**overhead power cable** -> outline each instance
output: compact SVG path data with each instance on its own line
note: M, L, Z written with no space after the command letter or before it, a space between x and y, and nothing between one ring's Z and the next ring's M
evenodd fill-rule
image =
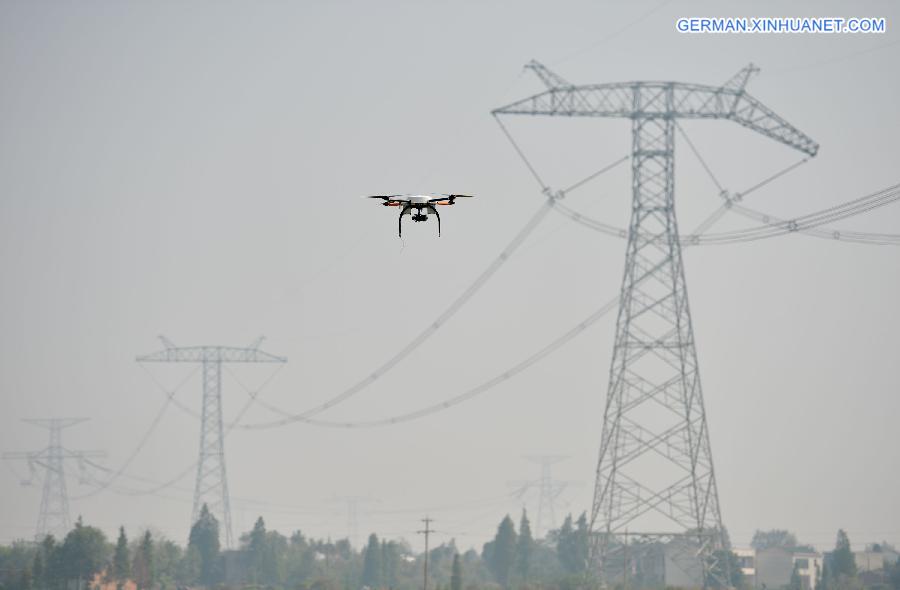
M167 405L164 405L137 447L132 452L129 457L111 478L101 483L100 487L86 494L72 498L76 500L92 496L108 488L116 479L122 475L146 443L150 435L159 423ZM196 468L199 461L195 461L169 479L150 488L138 490L118 491L123 495L134 496L155 495L165 489L173 487L181 481ZM236 416L227 426L223 435L227 437L250 408L256 401L259 394L265 386L269 384L285 365L280 365L255 392L250 393L249 397ZM174 395L174 390L171 395L166 396L169 403ZM179 387L189 379L186 378ZM127 476L133 478L137 476Z
M166 390L158 380L148 371L153 381L166 395L165 401L135 447L129 454L126 459L118 469L109 471L111 477L100 483L98 487L84 494L71 497L70 500L78 500L94 496L106 489L119 478L135 459L147 443L158 426L170 405L181 404L175 400L175 396L179 389L184 386L199 369L194 369L171 391Z
M851 232L833 229L823 230L821 226L861 214L900 201L900 183L881 190L877 192L827 209L790 219L779 218L743 206L732 202L729 208L744 216L761 221L763 225L717 234L709 234L687 237L699 244L722 244L752 241L774 237L792 233L802 233L817 237L861 243L885 245L900 245L900 234L874 234L859 232Z
M782 218L741 205L737 201L805 163L809 159L803 159L779 171L744 191L730 195L723 189L719 195L725 200L697 228L693 233L678 237L683 245L706 245L738 243L776 237L791 233L799 233L819 238L875 245L900 245L900 234L851 231L822 226L855 216L897 202L896 185L874 193L821 210L790 219ZM555 208L558 212L585 227L609 236L623 238L627 236L627 230L600 221L558 202ZM762 223L758 226L713 234L706 233L710 226L730 211ZM695 151L703 164L702 157Z
M512 378L543 359L579 335L618 305L619 298L615 297L575 326L523 360L488 380L459 394L439 402L411 412L381 419L358 421L331 421L319 419L290 416L291 420L315 426L330 428L370 428L394 425L415 420L450 408L477 396ZM280 414L281 410L258 399L260 405ZM265 427L266 423L261 426L245 424L244 428L253 429Z
M891 192L892 186L877 193L794 219L783 219L737 204L749 194L792 171L810 159L806 158L779 171L741 192L729 195L719 182L701 154L682 127L676 123L678 131L711 179L716 185L724 202L715 212L722 214L730 210L745 217L759 221L773 229L764 233L762 227L745 229L709 236L698 236L706 231L705 227L686 239L698 243L729 243L767 238L797 232L816 237L880 245L894 245L900 243L900 234L891 234L850 231L819 227L822 225L869 211L875 208L892 203L894 199L882 193ZM749 237L752 232L756 237Z
M555 198L548 195L544 202L538 210L492 262L488 266L439 316L405 346L363 379L327 401L301 413L293 413L278 409L270 404L265 404L267 408L283 415L281 419L270 421L239 425L242 429L261 429L278 427L295 422L302 422L331 408L355 395L373 383L397 365L432 336L470 300L506 262L545 217L555 204Z
M434 322L404 348L366 378L339 395L312 409L299 414L286 411L272 404L257 399L259 405L281 416L278 420L239 425L240 428L253 430L278 427L294 422L336 428L363 426L356 423L315 420L311 418L347 399L369 385L398 363L434 333L473 296L533 231L549 210L560 205L559 200L569 191L574 190L630 159L629 155L622 157L563 190L553 193L544 182L499 118L495 116L496 121L541 188L546 200L540 209L491 264L461 296ZM437 406L426 408L390 419L375 421L364 426L379 426L408 421L431 414L443 408L445 404L454 405L496 385L496 378ZM536 352L537 359L530 362L523 360L524 367L511 369L517 373L553 351ZM556 347L560 346L579 333L583 328L562 341ZM504 378L500 374L498 383L512 376Z
M347 429L356 428L370 428L394 425L419 419L448 409L471 399L490 390L517 375L545 358L580 334L618 305L621 296L616 296L568 331L523 360L488 380L472 388L438 402L413 411L380 419L357 421L332 421L309 418L297 419L297 416L289 415L294 421L318 427ZM542 181L534 168L501 123L501 127L521 158L541 187L543 194L556 194L554 208L560 207L559 199L569 191L573 190L629 159L628 156L616 161L597 172L559 192L553 193ZM274 413L284 414L283 410L256 398L258 404ZM255 429L255 424L241 426L250 429ZM635 354L640 356L648 352L649 349ZM707 221L702 222L707 227L713 223ZM248 394L253 393L245 388Z
M144 363L139 361L138 364L141 368L150 378L153 383L171 400L172 404L186 414L199 420L201 418L200 414L190 408L182 402L174 398L174 393L181 389L199 370L200 366L194 368L187 375L175 388L170 391L164 385L148 367Z

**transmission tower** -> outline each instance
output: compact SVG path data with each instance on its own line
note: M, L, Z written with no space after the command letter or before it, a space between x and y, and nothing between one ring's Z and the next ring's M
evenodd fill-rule
M749 78L759 70L750 64L721 86L666 82L637 82L572 85L535 61L526 66L536 72L547 90L496 110L495 114L630 118L632 131L632 211L602 431L591 517L591 567L607 586L659 558L642 558L636 548L664 552L666 584L692 586L726 581L728 565L716 563L716 551L730 547L721 515L694 340L674 202L674 164L675 132L678 119L727 119L813 157L819 145L744 90Z
M345 502L347 509L347 531L348 539L353 547L359 547L359 518L361 505L379 503L379 500L363 496L341 496L333 498L333 502Z
M84 460L105 457L105 453L98 451L72 451L62 447L61 436L62 429L89 420L86 418L52 418L48 419L27 419L22 421L47 429L49 433L49 445L42 450L31 452L11 452L2 454L5 460L26 460L29 468L29 477L20 483L28 486L37 475L38 469L43 469L43 483L40 510L36 530L36 539L41 540L50 533L60 539L67 534L71 527L66 480L65 463L68 459L77 461L83 478L84 476Z
M199 455L191 520L191 526L196 522L203 505L207 505L211 513L219 519L225 532L225 545L230 549L233 545L233 539L229 496L226 472L222 403L222 363L285 363L286 359L258 350L263 338L258 339L248 347L204 346L178 347L164 337L159 336L165 347L162 351L137 357L137 362L186 363L201 363L203 394Z
M514 483L519 486L516 492L517 497L521 497L530 489L537 488L539 493L538 506L534 528L536 538L541 538L543 534L556 528L555 506L559 497L568 486L570 482L554 480L552 474L552 466L568 458L562 455L539 455L537 456L526 456L525 459L541 466L540 478L533 480Z

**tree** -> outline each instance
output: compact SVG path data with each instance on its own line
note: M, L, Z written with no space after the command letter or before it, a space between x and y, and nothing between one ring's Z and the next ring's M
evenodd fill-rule
M450 590L462 590L462 568L459 553L456 553L453 560L451 573Z
M266 556L266 530L263 518L260 516L255 523L253 528L248 537L246 551L248 558L248 570L250 581L255 584L262 581L264 564Z
M485 545L485 561L497 581L504 587L508 587L510 573L515 559L517 542L515 529L512 519L507 515L500 524L494 540Z
M199 561L199 581L205 585L211 585L215 582L217 562L220 550L219 537L219 527L217 519L210 512L205 503L202 508L198 519L191 528L189 539L189 548L196 549L196 556Z
M42 579L36 580L40 588L56 588L64 578L61 550L61 546L57 543L55 538L51 535L47 535L41 542L39 552L42 557L43 565Z
M123 527L120 527L119 533L114 553L112 568L112 580L116 582L116 586L117 590L122 590L125 583L130 577L130 563L128 549L128 541Z
M382 585L390 587L396 586L399 582L400 570L402 561L403 547L396 541L382 541L382 570L383 574L382 581Z
M195 584L200 580L202 572L202 561L199 549L195 546L189 545L185 550L182 558L178 563L176 567L176 579L181 583L189 585Z
M817 590L833 590L833 584L831 576L831 572L826 559L823 563L821 571L819 574L819 578L816 585Z
M574 547L575 540L572 516L569 513L564 520L563 524L559 530L557 536L557 556L565 572L570 574L577 573L577 564L574 556L575 552Z
M289 544L289 540L283 535L276 531L268 531L265 538L263 559L262 562L261 581L270 586L281 586L284 578L283 568L280 566L288 552Z
M67 535L59 550L60 558L60 566L64 579L75 580L77 583L76 587L80 589L83 581L91 581L98 572L102 571L107 561L107 547L105 535L97 528L83 525L80 516L74 528Z
M38 588L42 588L45 587L45 571L44 560L41 549L38 549L35 553L31 568L31 572L32 584Z
M850 578L856 575L857 570L854 556L851 550L849 538L844 530L840 529L837 534L836 545L831 558L831 574L834 578L839 579L843 576Z
M138 590L144 590L150 588L153 584L155 575L153 558L154 554L154 545L151 533L148 529L144 534L136 551L132 568L133 577Z
M574 549L578 573L583 572L587 569L587 565L590 549L590 533L588 520L585 511L577 519L574 543Z
M34 587L34 582L33 575L32 571L30 567L26 565L20 573L19 579L18 583L16 587L22 590L32 590Z
M895 562L890 570L888 578L890 586L893 590L900 590L900 560Z
M796 537L793 533L782 529L773 529L766 531L757 530L754 534L750 545L757 551L770 548L775 548L794 549L798 544Z
M183 551L176 543L157 534L154 541L153 565L154 581L161 589L167 589L174 588L179 580L178 573L178 568L182 557Z
M515 564L515 572L522 581L527 581L533 552L535 543L531 533L530 524L525 510L523 509L520 523L518 539L516 547Z
M789 590L803 590L802 582L799 571L798 563L795 560L792 572L788 587Z
M369 538L364 554L364 559L362 577L362 584L371 588L379 588L382 583L382 549L376 534L372 533Z

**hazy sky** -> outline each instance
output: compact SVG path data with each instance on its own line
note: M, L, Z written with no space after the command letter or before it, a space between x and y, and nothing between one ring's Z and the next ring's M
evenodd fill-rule
M265 333L264 349L290 361L263 391L263 400L292 411L303 411L362 379L424 328L488 265L540 205L542 196L488 112L542 88L521 66L535 57L575 83L653 79L719 84L751 60L763 69L748 90L821 144L819 157L749 198L747 204L784 217L821 209L898 183L900 96L897 2L708 2L1 2L0 8L0 451L33 450L46 445L46 434L20 418L85 415L93 420L64 432L68 449L105 449L110 468L122 465L166 399L134 356L159 349L158 333L179 343L245 345ZM685 264L724 520L736 544L747 544L755 528L786 527L820 548L831 546L837 527L847 528L854 545L885 539L900 544L900 338L900 250L793 236L751 243L689 249ZM554 476L572 482L557 511L589 510L614 329L614 313L526 373L462 405L419 421L382 429L332 430L296 425L261 431L233 430L226 445L236 535L262 514L273 529L336 537L348 534L346 506L335 495L377 499L360 512L360 532L405 538L419 548L415 532L426 512L435 517L439 540L480 547L505 513L522 510L510 482L539 476L525 454L567 454ZM452 321L390 374L322 418L353 420L395 415L441 400L497 375L585 318L619 290L625 242L591 232L552 212L521 249ZM627 121L520 118L505 121L550 184L559 189L629 152ZM136 498L121 493L148 485L125 477L104 493L72 502L72 513L111 532L122 522L133 535L147 525L184 543L191 507L193 471L173 488ZM740 191L800 158L790 149L729 122L685 122L685 129L725 187ZM675 18L708 15L775 16L886 16L886 35L724 36L677 34ZM171 405L126 474L165 482L196 460L197 419ZM433 224L408 225L404 243L397 239L395 215L357 196L412 191L472 193L479 197L447 211L440 240ZM34 534L40 487L19 487L22 463L0 469L0 542ZM718 205L717 192L682 140L678 143L676 190L680 225L689 228ZM628 222L630 173L624 166L569 197L568 205L622 227ZM255 388L270 376L271 367L236 367L223 381L226 421L249 399L234 377ZM839 228L900 233L899 204L840 224ZM167 389L191 374L192 366L147 366ZM176 398L193 410L200 408L200 379L193 373ZM73 498L88 492L72 463L69 489ZM256 404L245 415L250 422L272 419L273 414ZM740 228L751 222L728 216L716 229ZM536 494L523 498L534 518Z

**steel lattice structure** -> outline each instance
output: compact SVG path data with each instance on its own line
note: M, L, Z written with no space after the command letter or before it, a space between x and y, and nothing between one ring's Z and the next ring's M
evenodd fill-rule
M523 458L541 466L541 474L539 479L513 483L519 488L513 493L518 498L522 498L531 488L537 488L539 493L538 506L534 525L534 537L540 539L546 533L557 527L555 507L560 496L567 488L570 482L554 480L552 473L552 466L568 458L564 455L530 455Z
M222 363L285 363L286 359L259 350L260 338L249 347L206 346L178 347L161 337L165 347L162 351L137 357L137 362L188 363L200 363L202 367L203 397L199 455L191 520L191 526L196 522L202 507L205 503L213 515L219 518L225 533L225 545L229 548L233 547L233 539L230 504L226 470L222 402Z
M27 461L29 468L29 479L21 482L25 485L30 485L31 478L35 476L38 468L44 469L41 502L35 538L39 541L51 534L60 539L66 535L71 527L68 493L66 483L65 461L70 460L78 461L79 467L83 472L85 459L106 457L102 451L71 451L62 446L61 433L63 429L88 420L87 418L51 418L47 419L27 419L22 421L47 429L49 433L49 445L40 451L30 452L12 452L3 454L3 459Z
M651 577L647 563L661 563L649 555L663 555L667 580L679 579L674 585L727 585L727 568L717 562L717 551L730 547L722 520L701 385L674 202L674 158L676 119L728 119L813 157L819 145L744 90L749 78L758 70L751 64L721 86L663 82L632 82L574 86L535 61L528 65L548 87L545 91L495 110L494 114L629 118L632 122L632 210L603 424L591 517L591 566L606 586L643 571L645 583Z

